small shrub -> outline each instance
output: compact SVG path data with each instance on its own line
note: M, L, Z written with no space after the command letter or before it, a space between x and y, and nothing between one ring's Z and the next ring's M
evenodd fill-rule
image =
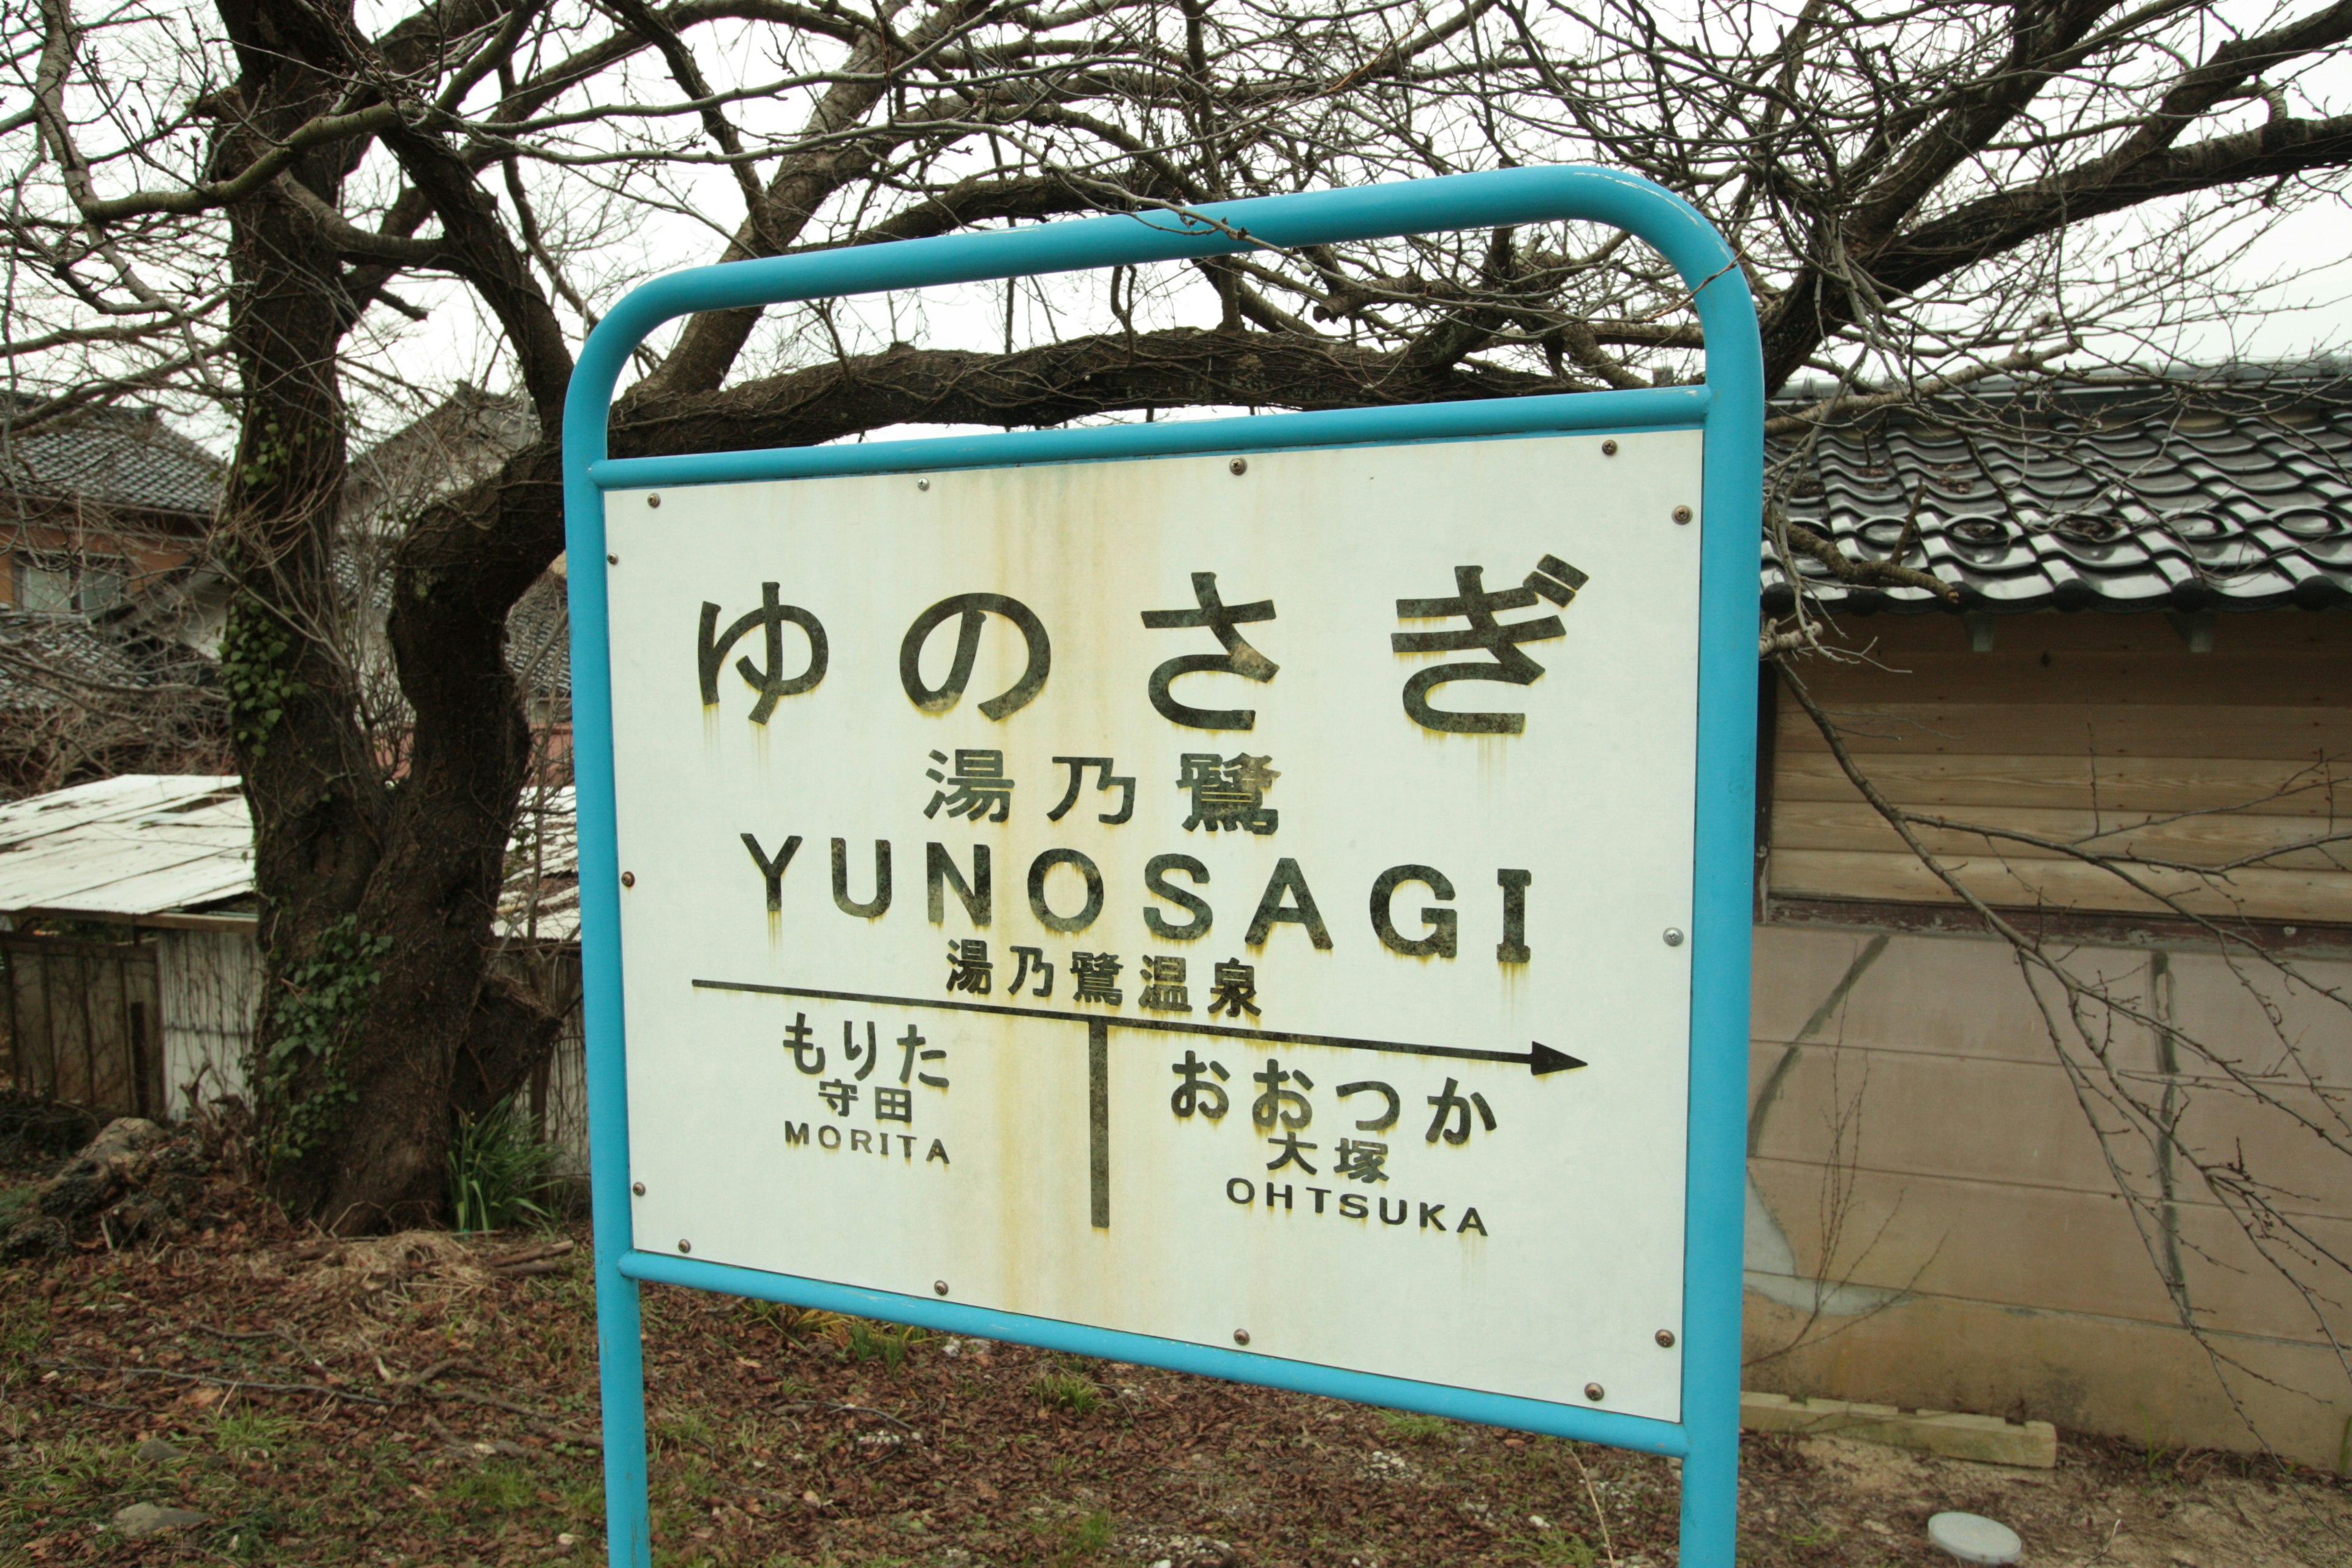
M452 1138L448 1159L453 1227L461 1233L494 1231L548 1215L540 1200L546 1194L551 1176L551 1152L537 1141L509 1097L478 1118L460 1116Z

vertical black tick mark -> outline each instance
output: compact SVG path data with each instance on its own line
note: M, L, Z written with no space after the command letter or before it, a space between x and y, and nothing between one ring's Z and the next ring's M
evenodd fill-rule
M1109 1226L1109 1187L1108 1050L1108 1020L1101 1018L1088 1019L1089 1126L1089 1153L1092 1226L1108 1229Z

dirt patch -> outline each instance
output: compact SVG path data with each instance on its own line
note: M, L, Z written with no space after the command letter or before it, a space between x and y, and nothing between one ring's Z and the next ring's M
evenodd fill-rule
M1864 1545L1918 1537L1931 1513L1950 1508L1996 1518L2020 1532L2029 1563L2102 1564L2104 1568L2315 1568L2352 1562L2352 1494L2336 1479L2232 1457L2206 1453L2149 1452L2099 1439L2066 1441L2055 1471L2035 1471L1944 1459L1837 1439L1792 1439L1799 1461L1811 1468L1820 1508L1795 1533L1808 1535L1826 1528ZM1927 1552L1918 1560L1948 1563L1952 1560ZM1912 1558L1889 1551L1885 1560L1901 1563Z
M656 1288L646 1295L657 1562L667 1564L1162 1564L1171 1568L1382 1568L1475 1563L1664 1568L1675 1562L1675 1467L1639 1456L1001 1345ZM192 1201L172 1242L110 1252L102 1237L0 1269L0 1562L587 1564L603 1562L593 1316L583 1231L483 1240L433 1235L341 1245L296 1232L239 1189L211 1182ZM1927 1515L1948 1507L1986 1513L2021 1531L2030 1563L2089 1568L2336 1568L2352 1560L2352 1496L2335 1479L2255 1462L2067 1439L2055 1472L2011 1471L1828 1439L1770 1438L1745 1445L1742 1562L1775 1568L1922 1568L1947 1563L1924 1541ZM137 1539L113 1522L139 1504L203 1518Z

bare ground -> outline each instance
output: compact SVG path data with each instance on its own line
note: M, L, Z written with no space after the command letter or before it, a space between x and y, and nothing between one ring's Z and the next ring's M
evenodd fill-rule
M178 1562L510 1564L603 1562L592 1306L583 1228L463 1241L432 1234L331 1247L298 1233L235 1184L214 1179L174 1240L116 1252L103 1243L0 1268L0 1563ZM1158 1564L1402 1568L1423 1563L1672 1564L1675 1476L1668 1461L1150 1371L657 1289L646 1292L657 1561L678 1564ZM2352 1563L2352 1489L2333 1477L2210 1453L2158 1452L2069 1436L2055 1472L2007 1470L1832 1440L1748 1439L1744 1453L1741 1562L1777 1568L1942 1564L1923 1533L1931 1512L1959 1508L2000 1518L2021 1532L2029 1563L2147 1568L2340 1568ZM138 1502L186 1510L205 1521L132 1540L112 1521Z

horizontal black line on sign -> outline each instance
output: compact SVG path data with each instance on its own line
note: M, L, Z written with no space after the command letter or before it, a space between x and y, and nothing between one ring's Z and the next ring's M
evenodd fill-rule
M693 987L819 1000L964 1012L1036 1020L1104 1025L1109 1027L1252 1040L1273 1044L1301 1045L1527 1065L1535 1077L1583 1067L1587 1062L1535 1041L1527 1051L1512 1052L1358 1038L1167 1019L1150 1019L932 998L893 996L754 983L695 978Z

